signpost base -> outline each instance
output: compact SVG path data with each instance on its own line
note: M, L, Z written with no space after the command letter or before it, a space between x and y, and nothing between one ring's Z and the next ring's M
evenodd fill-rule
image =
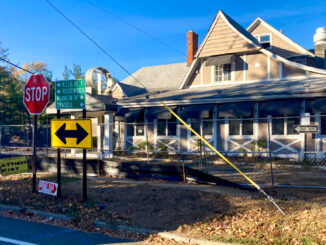
M33 152L32 169L33 176L32 181L32 189L33 193L35 193L37 192L36 187L36 170L37 158L36 149L37 143L36 145L37 139L37 115L34 115L34 121L33 144Z

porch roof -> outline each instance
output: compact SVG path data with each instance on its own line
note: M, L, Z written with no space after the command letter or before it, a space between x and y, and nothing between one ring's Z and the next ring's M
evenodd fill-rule
M164 102L168 105L179 105L196 104L219 103L238 102L249 101L260 101L276 99L299 98L303 98L326 97L326 78L321 77L319 78L310 78L298 80L269 81L245 82L235 82L234 85L217 85L206 87L200 87L185 89L181 89L164 92L152 92L142 95L124 99L117 101L117 105L125 107L145 107L162 106L162 102Z

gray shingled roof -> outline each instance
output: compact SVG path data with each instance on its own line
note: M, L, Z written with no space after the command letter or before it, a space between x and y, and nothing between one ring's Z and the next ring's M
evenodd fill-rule
M323 78L313 78L289 81L279 81L257 82L240 84L240 82L230 85L203 87L184 89L172 90L165 92L156 92L148 93L149 96L147 100L144 95L137 96L130 98L126 98L118 101L118 104L122 106L153 106L165 101L171 105L175 104L177 105L182 103L186 104L188 103L192 104L201 103L222 103L227 101L232 102L247 100L246 101L266 100L270 98L283 97L314 97L315 94L324 92L326 97L326 77Z
M161 65L148 67L144 67L138 70L119 84L124 91L129 97L141 94L148 92L161 91L169 90L178 89L186 72L188 68L186 63L174 63L176 64ZM136 82L139 81L140 83Z

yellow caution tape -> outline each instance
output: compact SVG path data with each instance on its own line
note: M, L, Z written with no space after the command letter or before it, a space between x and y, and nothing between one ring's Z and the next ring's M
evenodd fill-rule
M249 182L256 188L260 191L261 189L259 185L257 184L251 179L246 175L231 162L225 157L215 148L207 141L194 130L185 122L174 112L163 102L162 102L165 108L170 111L170 113L174 116L183 124L190 130L199 138L212 150L223 160L227 163L233 168L240 174Z

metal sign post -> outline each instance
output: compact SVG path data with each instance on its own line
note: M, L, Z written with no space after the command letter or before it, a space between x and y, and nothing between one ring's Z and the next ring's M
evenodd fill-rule
M87 171L86 154L86 149L83 149L83 202L86 202L87 200ZM83 109L83 119L87 118L86 117L86 109ZM92 140L92 137L91 138Z
M37 142L37 115L40 115L46 107L49 101L50 94L50 87L46 79L40 74L32 75L24 86L24 91L23 102L30 115L34 115L33 139L33 153L32 168L33 178L32 183L33 187L32 188L33 192L36 192L36 172L37 156L36 152Z
M58 184L57 195L58 198L61 198L61 181L62 183L61 178L61 148L58 148L57 151L57 181ZM61 118L60 109L58 109L57 112L57 119L60 119Z
M58 185L57 196L61 198L61 148L83 148L83 201L87 200L87 182L86 148L92 148L91 120L60 120L60 109L83 109L83 119L86 119L86 104L85 100L86 94L85 82L84 78L79 80L74 80L56 81L55 86L55 104L57 111L57 120L51 120L51 147L57 147L57 159L58 163L57 168L57 177Z
M36 152L37 130L37 115L34 115L34 119L33 142L33 153L32 170L33 175L32 186L32 190L35 194L36 190L36 169L37 157Z

